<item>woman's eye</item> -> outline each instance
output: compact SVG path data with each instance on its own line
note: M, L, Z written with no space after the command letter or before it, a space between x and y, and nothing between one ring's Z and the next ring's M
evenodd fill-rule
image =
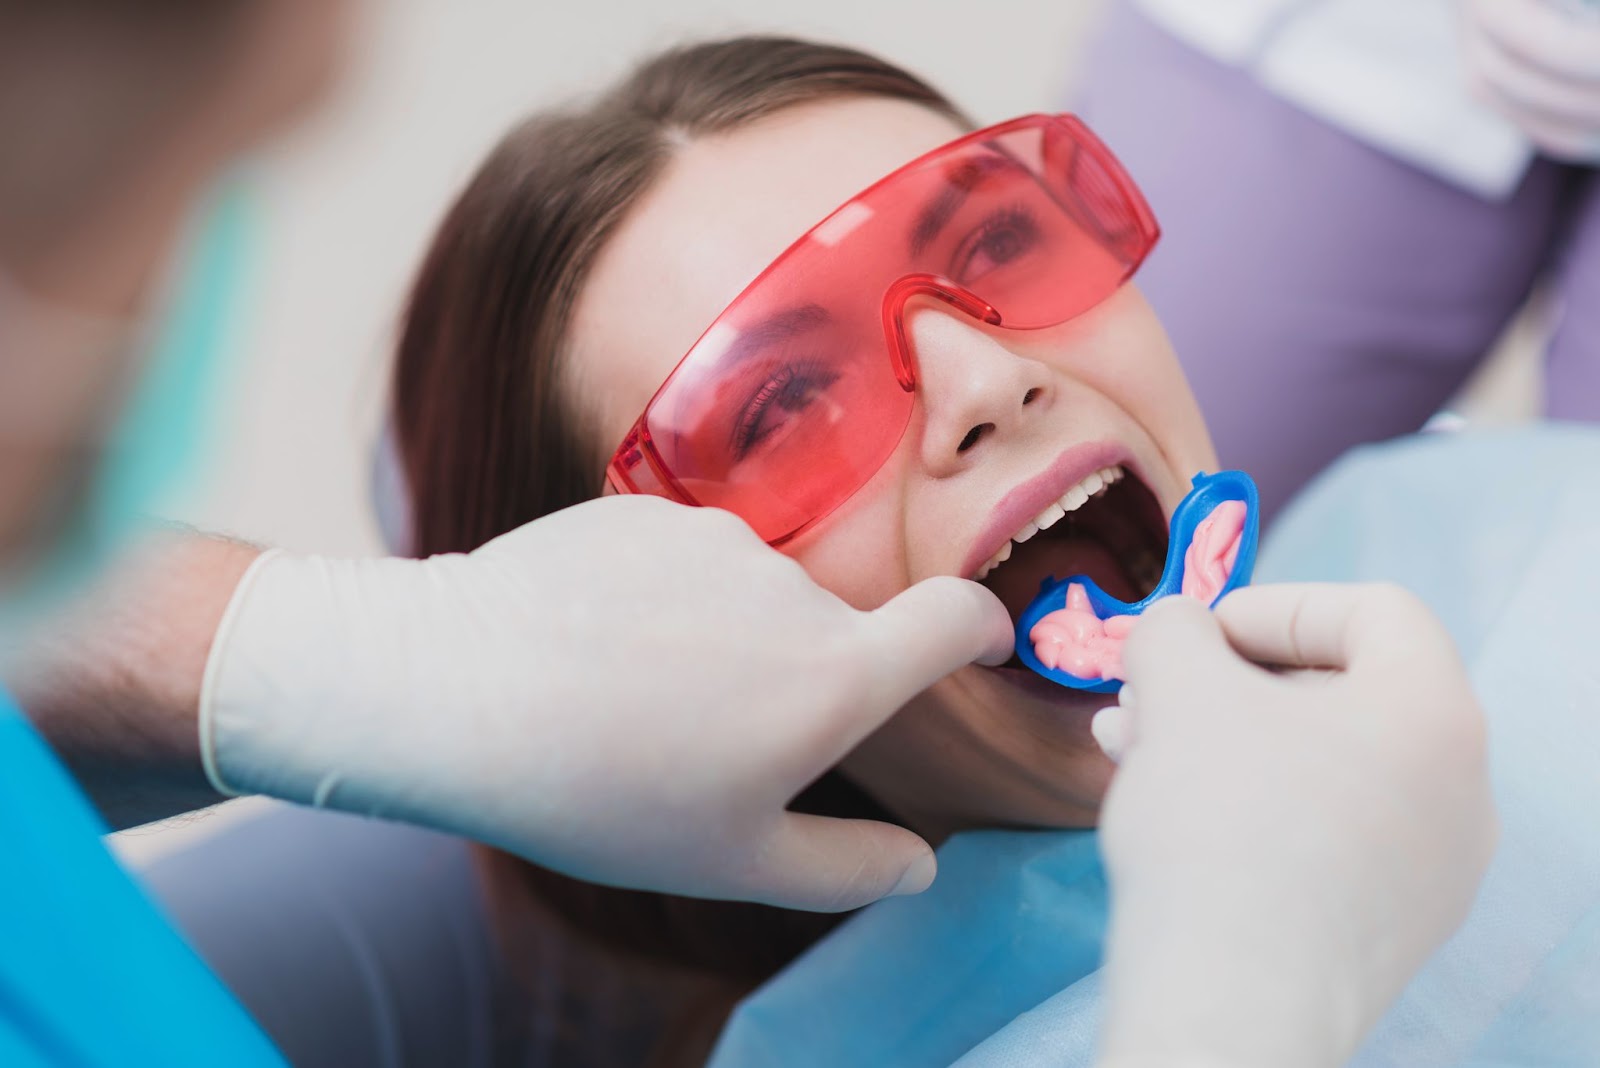
M1026 208L1014 207L995 212L987 218L963 240L953 259L952 276L958 281L969 284L989 273L1022 257L1040 242L1040 231L1034 216Z
M735 427L733 445L736 458L742 460L759 445L795 420L811 406L815 400L838 380L840 374L824 365L808 363L785 365L779 368L759 387L746 404Z

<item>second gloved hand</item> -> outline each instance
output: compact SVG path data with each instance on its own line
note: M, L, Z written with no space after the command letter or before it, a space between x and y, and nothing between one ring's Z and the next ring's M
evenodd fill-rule
M1506 115L1543 151L1558 159L1574 162L1600 162L1600 4L1590 0L1466 0L1462 47L1465 62L1475 90L1488 104Z
M1096 732L1122 760L1102 812L1102 843L1115 896L1109 947L1106 1049L1109 1064L1341 1065L1430 952L1465 918L1493 848L1496 822L1489 793L1481 712L1444 628L1414 596L1392 586L1285 585L1237 591L1212 613L1176 597L1152 608L1128 642L1126 703L1097 716Z
M725 513L631 495L590 501L506 534L471 554L412 560L331 560L268 553L244 578L215 641L201 700L202 747L213 783L228 793L250 792L417 823L476 838L570 875L619 886L827 910L855 908L890 893L921 891L934 877L934 859L928 845L910 831L880 822L828 819L784 811L791 799L929 683L976 658L998 663L1011 654L1011 624L999 602L977 584L942 578L919 584L875 612L859 612L814 584L798 565L764 545L741 521Z

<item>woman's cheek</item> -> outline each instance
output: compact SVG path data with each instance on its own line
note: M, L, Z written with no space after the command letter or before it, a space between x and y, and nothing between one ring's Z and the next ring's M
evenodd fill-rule
M904 525L888 497L877 501L863 491L817 526L783 548L785 553L800 563L814 581L857 609L870 610L881 606L908 586Z
M1127 369L1115 385L1113 399L1130 414L1174 461L1206 462L1214 459L1210 437L1180 365L1167 351L1156 351Z
M1116 318L1114 348L1125 355L1120 364L1122 372L1113 386L1114 398L1148 430L1170 457L1182 465L1215 468L1214 448L1179 358L1157 316L1135 287L1128 286L1120 297L1127 311Z

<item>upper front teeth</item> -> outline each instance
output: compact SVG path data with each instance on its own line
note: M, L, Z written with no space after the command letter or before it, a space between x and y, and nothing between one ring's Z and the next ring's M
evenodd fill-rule
M1110 466L1093 472L1068 490L1056 501L1050 503L1036 516L1018 531L980 568L974 579L980 580L987 576L995 567L1009 558L1015 545L1026 541L1039 531L1050 528L1066 514L1075 511L1089 500L1120 480L1126 472L1119 466Z

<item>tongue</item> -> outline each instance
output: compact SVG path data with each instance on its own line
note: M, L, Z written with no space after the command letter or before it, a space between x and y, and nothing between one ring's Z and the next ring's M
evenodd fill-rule
M1014 548L1012 558L994 570L985 583L1001 600L1014 620L1019 618L1038 593L1042 582L1053 575L1057 579L1079 574L1089 576L1107 593L1121 600L1136 601L1138 596L1115 555L1096 539L1088 537L1037 537Z

